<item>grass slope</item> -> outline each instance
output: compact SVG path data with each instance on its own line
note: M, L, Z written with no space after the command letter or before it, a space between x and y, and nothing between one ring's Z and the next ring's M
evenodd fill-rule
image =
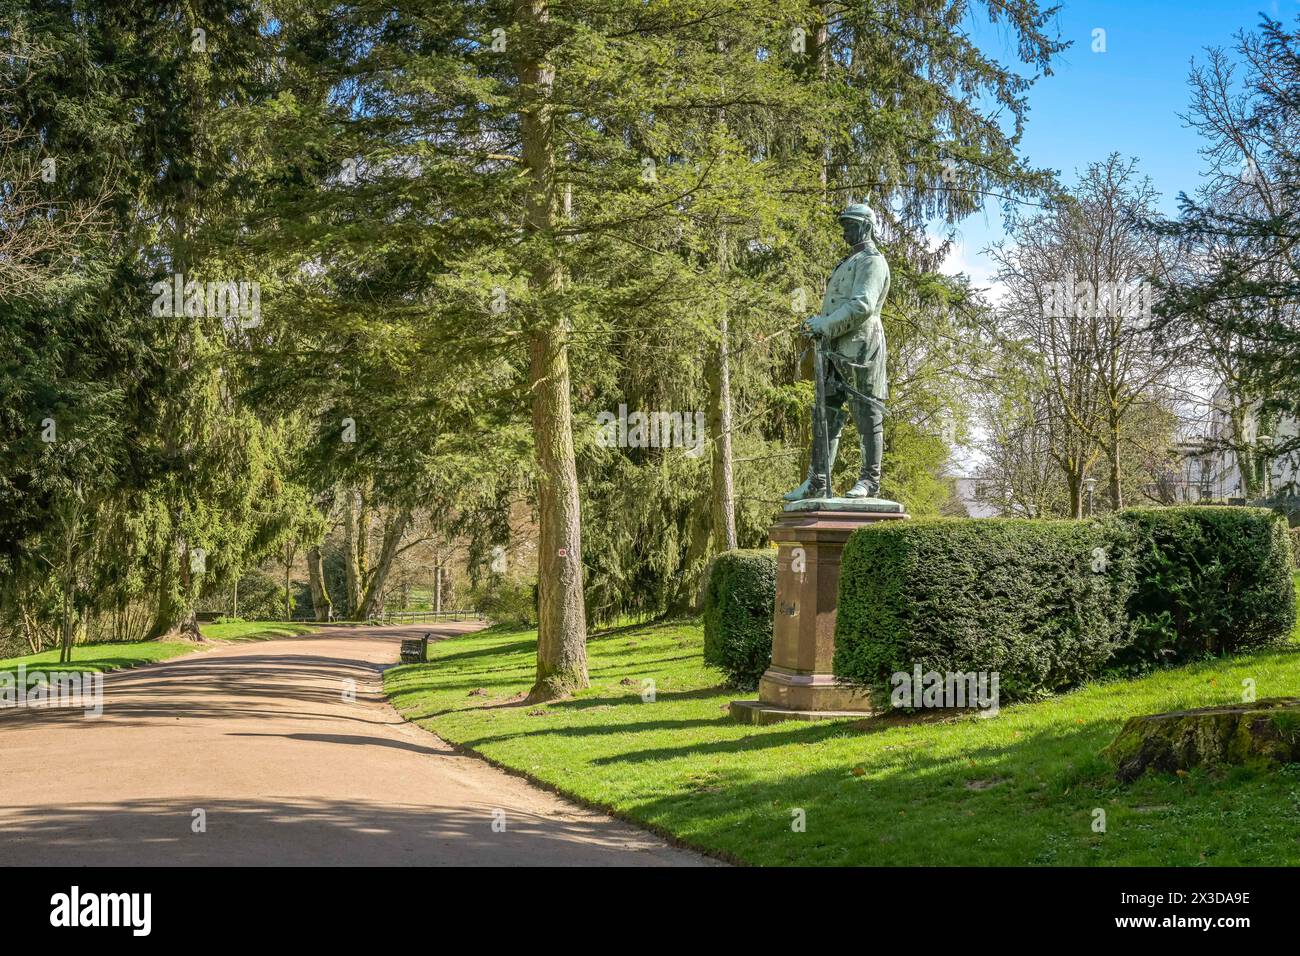
M752 726L731 722L725 708L736 694L720 687L721 674L701 663L701 629L692 622L618 629L593 636L589 644L591 688L571 700L538 707L516 703L533 679L535 633L495 629L430 645L430 664L388 669L384 684L399 712L430 731L558 789L712 851L763 865L1300 865L1300 764L1273 775L1235 769L1222 774L1151 777L1121 788L1098 754L1129 715L1239 701L1243 679L1254 679L1259 698L1300 693L1300 645L1187 666L1136 679L1098 684L1043 702L1007 707L995 718L957 717L940 722L903 724L886 720ZM643 680L654 680L655 702L642 702ZM806 814L806 832L792 830L796 809ZM1105 833L1094 832L1095 809L1105 811Z
M211 640L231 641L260 640L311 633L321 629L314 624L306 623L251 621L237 621L235 622L211 623L202 624L200 628L204 637Z
M59 649L36 654L4 659L0 659L0 671L14 672L20 664L25 665L29 674L54 670L87 672L108 671L168 659L196 651L196 645L189 641L145 641L79 645L73 647L71 664L58 665Z

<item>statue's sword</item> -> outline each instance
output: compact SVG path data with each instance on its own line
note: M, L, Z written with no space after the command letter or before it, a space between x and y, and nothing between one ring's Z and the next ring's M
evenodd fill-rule
M817 435L813 438L817 442L822 454L824 489L822 497L827 498L832 497L831 484L831 470L826 402L825 368L822 341L819 337L813 342L815 402L817 410L816 423Z
M842 388L851 395L872 405L877 408L883 413L886 405L879 399L873 396L859 391L855 388L847 384L854 377L845 375L841 363L836 361L836 357L832 355L827 357L830 363L839 373ZM870 365L863 363L851 363L844 359L843 364L855 369L868 369Z

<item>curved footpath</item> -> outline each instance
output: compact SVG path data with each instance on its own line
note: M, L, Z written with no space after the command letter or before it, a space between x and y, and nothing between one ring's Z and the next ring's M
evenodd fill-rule
M382 696L381 670L397 661L400 639L432 631L443 638L475 628L471 623L412 627L339 629L315 635L228 645L172 661L104 675L104 715L88 720L80 709L0 709L0 864L37 865L709 865L708 858L667 845L661 838L565 800L475 758L456 753L444 741L402 720ZM345 699L350 680L355 682L355 700Z

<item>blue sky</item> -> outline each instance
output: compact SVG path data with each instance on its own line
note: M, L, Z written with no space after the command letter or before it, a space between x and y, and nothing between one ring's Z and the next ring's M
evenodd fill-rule
M1040 78L1028 95L1030 110L1021 152L1033 165L1058 170L1067 184L1073 182L1076 171L1114 151L1138 158L1141 168L1162 194L1161 208L1174 213L1178 191L1194 192L1202 165L1199 137L1179 117L1188 107L1187 75L1192 58L1202 61L1206 46L1232 47L1235 32L1256 27L1263 12L1290 25L1300 13L1300 0L1065 0L1055 18L1061 37L1075 43L1054 62L1054 75ZM959 247L949 261L947 271L966 270L979 285L987 280L989 262L978 250L1003 236L1000 206L990 201L983 214L972 215L958 225ZM1008 28L989 24L982 7L967 17L966 27L979 46L1005 64L1015 62L1015 47ZM1105 29L1106 53L1093 53L1093 29Z

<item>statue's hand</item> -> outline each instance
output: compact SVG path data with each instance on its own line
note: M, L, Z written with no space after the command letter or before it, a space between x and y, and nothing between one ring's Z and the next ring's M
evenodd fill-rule
M806 334L814 338L820 338L826 335L828 322L825 316L817 315L809 317L804 324L805 329L807 330Z

